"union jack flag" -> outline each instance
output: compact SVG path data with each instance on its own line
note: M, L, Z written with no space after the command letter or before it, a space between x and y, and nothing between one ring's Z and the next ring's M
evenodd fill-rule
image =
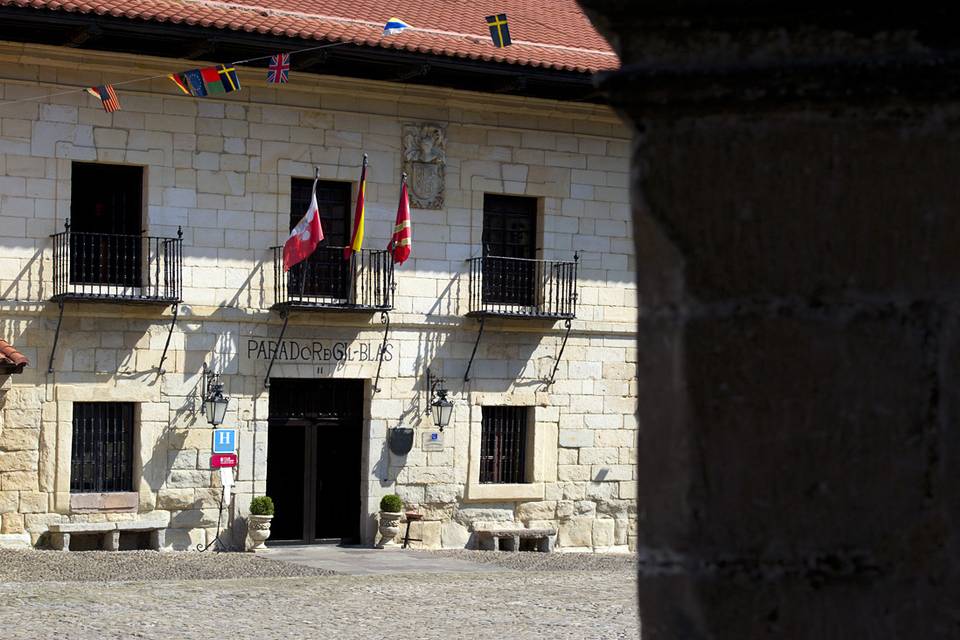
M289 54L285 53L282 53L271 56L268 68L267 79L268 83L287 83L290 69Z

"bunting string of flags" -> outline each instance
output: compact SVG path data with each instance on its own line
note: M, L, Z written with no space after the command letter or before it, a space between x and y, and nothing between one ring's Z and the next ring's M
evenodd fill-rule
M119 99L112 85L107 84L89 88L85 90L95 97L101 100L102 106L106 112L111 113L121 109Z
M165 77L169 79L186 95L204 97L241 91L241 85L236 69L237 65L269 59L266 78L269 84L288 84L291 65L291 55L349 44L345 42L336 42L322 45L235 61L210 67L193 69L180 72L136 78L125 81L2 102L0 106L45 99L82 92L86 92L100 100L103 107L109 114L120 109L120 102L115 87L153 80ZM495 47L501 48L511 45L511 41L506 14L501 13L485 17ZM397 35L413 27L404 21L396 17L388 19L383 28L383 37Z
M507 18L506 14L501 13L486 17L486 20L494 46L498 48L504 48L512 43L510 36Z
M276 84L281 83L287 83L289 78L290 62L290 54L286 53L280 53L271 56L267 74L267 82Z
M402 32L411 26L398 18L390 18L385 25L383 31L383 36L396 35Z

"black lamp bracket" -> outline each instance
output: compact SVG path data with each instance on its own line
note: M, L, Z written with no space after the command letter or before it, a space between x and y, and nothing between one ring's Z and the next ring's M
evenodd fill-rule
M428 393L428 399L424 413L425 415L429 415L431 412L431 408L434 400L437 395L437 388L443 388L445 384L445 379L434 375L428 367L426 374L426 378Z
M219 386L222 390L222 384L220 381L220 373L214 372L204 361L202 370L201 407L200 411L201 415L205 415L205 409L206 401L209 397L212 389L215 389Z

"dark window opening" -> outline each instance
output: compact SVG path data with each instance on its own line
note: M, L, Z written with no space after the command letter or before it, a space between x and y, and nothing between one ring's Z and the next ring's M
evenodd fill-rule
M317 183L316 193L324 239L310 257L290 269L288 290L291 295L299 295L302 289L304 296L319 296L339 299L348 298L350 271L350 262L343 259L343 247L347 245L350 228L351 185L347 182L331 182L321 181ZM311 200L312 179L293 178L291 184L291 205L289 223L290 231L297 225L309 208Z
M529 411L528 407L482 407L482 416L480 464L480 483L526 483L527 418Z
M126 492L133 491L133 453L134 403L90 402L73 404L73 426L70 491L74 493Z
M139 287L141 283L141 271L143 259L142 214L143 167L73 162L72 167L70 257L70 282L76 284L94 284Z
M536 265L534 261L536 253L536 237L537 199L528 197L485 194L484 203L482 241L483 255L483 302L528 305L534 305L536 285Z

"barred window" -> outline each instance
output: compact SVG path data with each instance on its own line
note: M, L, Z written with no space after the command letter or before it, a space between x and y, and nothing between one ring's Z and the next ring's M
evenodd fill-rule
M317 248L307 259L296 265L289 272L288 291L298 293L303 290L304 295L329 297L336 299L347 299L351 274L350 262L343 259L343 247L349 243L350 223L351 182L318 181L316 189L316 195L324 239ZM313 179L291 178L291 205L288 229L293 230L309 209L313 193Z
M484 203L482 237L483 265L483 303L533 305L536 279L536 266L533 260L536 256L536 240L537 198L492 194L484 194Z
M500 407L482 407L482 420L480 466L480 483L523 483L527 481L527 465L526 456L528 432L527 423L529 407L500 406Z
M143 167L135 166L73 162L72 168L70 224L72 232L69 237L70 283L114 285L137 288L141 285L141 271L143 256L142 219Z
M73 403L73 429L70 490L74 493L133 491L133 457L134 403L96 402Z

